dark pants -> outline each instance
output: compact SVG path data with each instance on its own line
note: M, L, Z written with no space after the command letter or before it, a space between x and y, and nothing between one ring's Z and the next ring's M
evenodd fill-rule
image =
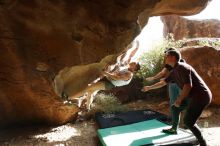
M189 100L187 97L185 100L184 98L184 100L180 106L181 107L177 107L173 105L172 104L171 109L172 123L172 127L173 129L177 129L179 124L180 115L182 111L183 111L187 108Z
M184 118L184 124L187 125L185 126L191 130L191 131L195 136L198 140L200 144L205 143L205 141L198 126L196 125L195 124L198 119L202 113L203 110L210 104L212 97L211 92L207 92L202 94L201 93L197 95L193 95L195 96L189 99L189 104L187 108L186 107L186 112Z

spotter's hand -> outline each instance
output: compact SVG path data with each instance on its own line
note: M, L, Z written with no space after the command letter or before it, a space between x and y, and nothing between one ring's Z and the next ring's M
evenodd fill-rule
M154 80L154 77L149 77L144 79L147 81L151 81L150 82Z
M182 101L178 98L173 105L177 107L180 107Z
M142 92L146 92L152 89L149 88L151 87L149 86L144 86L141 90Z

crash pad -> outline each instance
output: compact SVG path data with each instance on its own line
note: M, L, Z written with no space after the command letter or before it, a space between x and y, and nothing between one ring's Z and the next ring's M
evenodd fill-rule
M181 129L178 129L178 134L176 135L171 135L160 132L164 129L169 128L171 127L165 123L162 122L155 119L152 120L149 120L141 122L131 124L127 125L119 126L108 128L102 129L98 129L98 135L101 142L103 146L130 146L151 145L166 145L175 144L180 143L178 144L185 143L194 143L196 140L194 136L189 132L185 130Z
M150 109L146 109L142 110L138 110L122 112L110 113L97 113L95 116L96 121L100 129L101 128L108 128L116 126L120 126L130 124L144 121L149 120L156 119L165 122L171 121L171 120L167 115L154 111Z

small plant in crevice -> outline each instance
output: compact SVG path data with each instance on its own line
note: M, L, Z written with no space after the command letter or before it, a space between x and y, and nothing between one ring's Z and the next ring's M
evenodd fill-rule
M215 43L214 41L214 46L220 46L220 41L216 41Z
M200 40L196 43L200 46L211 46L215 47L216 46L220 46L220 41L212 41L208 39L206 40Z
M163 41L162 44L163 44L165 48L169 48L174 47L175 48L179 48L183 47L184 41L182 40L175 40L173 34L171 33L169 33Z
M197 44L200 46L210 46L210 42L207 40L199 40Z

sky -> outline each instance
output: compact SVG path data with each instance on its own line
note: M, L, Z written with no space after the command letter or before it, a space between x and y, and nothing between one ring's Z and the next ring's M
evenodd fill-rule
M192 16L188 16L184 18L193 19L216 19L220 20L220 0L212 0L204 10L198 14Z
M163 25L160 19L160 17L150 17L148 23L143 29L139 36L137 36L135 40L138 40L140 44L139 50L136 54L134 58L135 59L142 53L148 51L155 43L160 42L163 38ZM190 19L216 19L220 20L220 0L212 0L205 9L198 14L191 16L185 16L185 18Z

